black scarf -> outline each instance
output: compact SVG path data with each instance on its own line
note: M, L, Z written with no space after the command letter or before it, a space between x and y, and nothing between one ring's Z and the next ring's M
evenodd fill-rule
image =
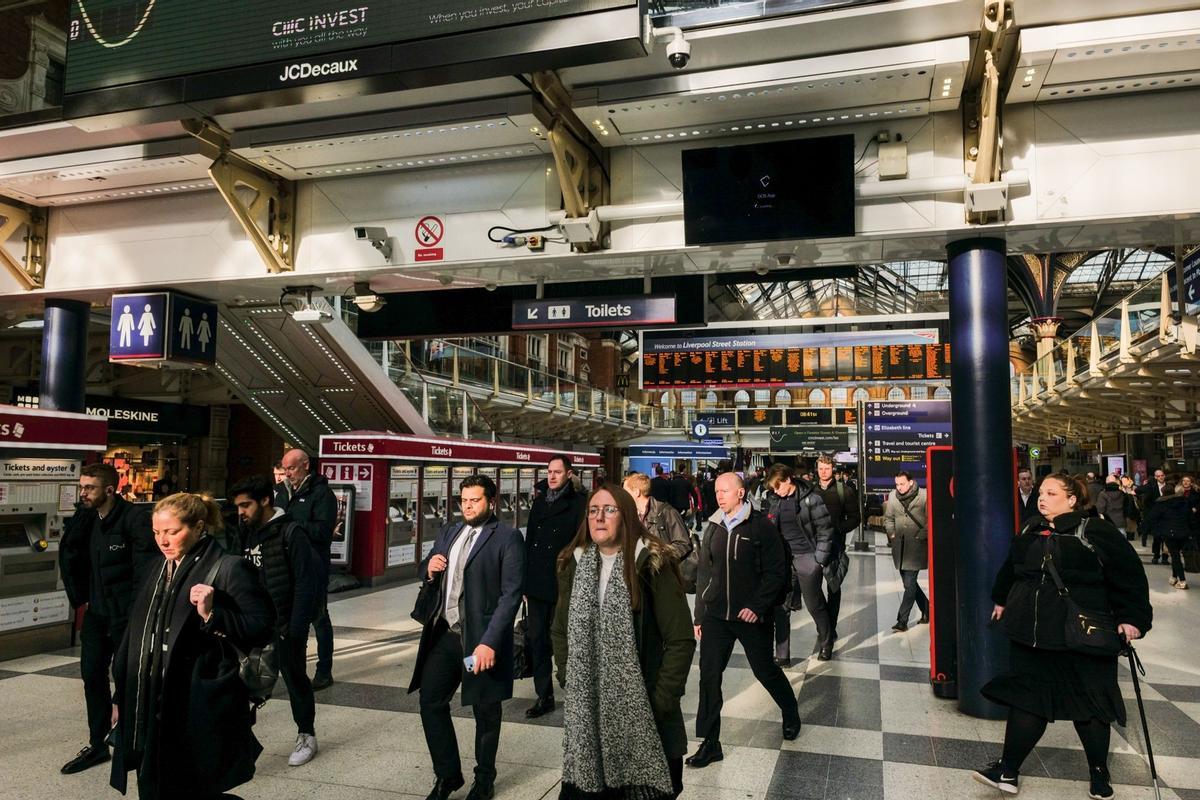
M137 753L145 753L150 723L161 703L164 674L164 663L169 626L180 590L192 568L202 558L211 539L206 535L184 556L171 573L172 562L164 562L160 570L142 630L139 647L137 691L134 708L134 733L132 750Z

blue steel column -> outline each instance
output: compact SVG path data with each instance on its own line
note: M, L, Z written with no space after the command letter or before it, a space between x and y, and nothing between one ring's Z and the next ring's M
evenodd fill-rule
M993 604L990 595L993 580L1005 558L1014 532L1009 340L1005 241L992 238L978 238L954 242L948 245L951 364L952 417L953 422L958 646L958 709L974 717L1003 718L1005 710L985 700L978 690L1007 665L1008 640L999 631L987 628Z
M90 310L90 303L75 300L51 299L45 303L40 385L40 405L41 409L83 413L86 408L85 396L86 382L87 339Z

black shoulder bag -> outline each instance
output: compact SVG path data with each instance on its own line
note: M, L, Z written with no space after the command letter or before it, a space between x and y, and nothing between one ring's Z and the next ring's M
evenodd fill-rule
M278 660L273 641L262 647L252 649L245 653L227 637L223 635L218 638L231 647L239 661L239 677L247 689L255 709L261 708L270 698L279 676ZM227 558L237 558L233 556L223 556L214 564L204 583L215 587L219 572Z
M1126 645L1118 631L1114 615L1108 611L1096 611L1084 609L1077 604L1064 584L1054 563L1054 555L1047 553L1045 567L1066 607L1064 643L1068 650L1092 656L1117 656ZM1086 518L1075 534L1086 547L1095 554L1094 548L1084 540L1083 535L1087 522Z

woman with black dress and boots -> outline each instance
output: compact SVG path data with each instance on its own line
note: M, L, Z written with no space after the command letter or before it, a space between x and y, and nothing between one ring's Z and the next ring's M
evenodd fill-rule
M1002 759L972 774L975 780L1010 794L1017 794L1019 770L1044 732L1048 722L1072 720L1087 756L1090 776L1089 797L1099 800L1114 797L1107 767L1111 723L1126 724L1126 711L1117 681L1117 655L1092 655L1069 647L1066 629L1068 602L1085 611L1110 612L1120 637L1128 642L1141 637L1150 629L1152 616L1147 579L1140 559L1122 532L1103 519L1085 517L1086 489L1081 480L1054 474L1042 480L1038 502L1039 516L1033 516L1011 546L1009 556L996 579L992 594L995 605L992 619L1002 625L1011 640L1009 671L993 679L981 691L986 698L1009 708Z

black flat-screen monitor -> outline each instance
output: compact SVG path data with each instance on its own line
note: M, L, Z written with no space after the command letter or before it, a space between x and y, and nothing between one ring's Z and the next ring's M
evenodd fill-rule
M855 232L854 173L854 136L842 135L682 151L686 245L706 245L853 236Z

